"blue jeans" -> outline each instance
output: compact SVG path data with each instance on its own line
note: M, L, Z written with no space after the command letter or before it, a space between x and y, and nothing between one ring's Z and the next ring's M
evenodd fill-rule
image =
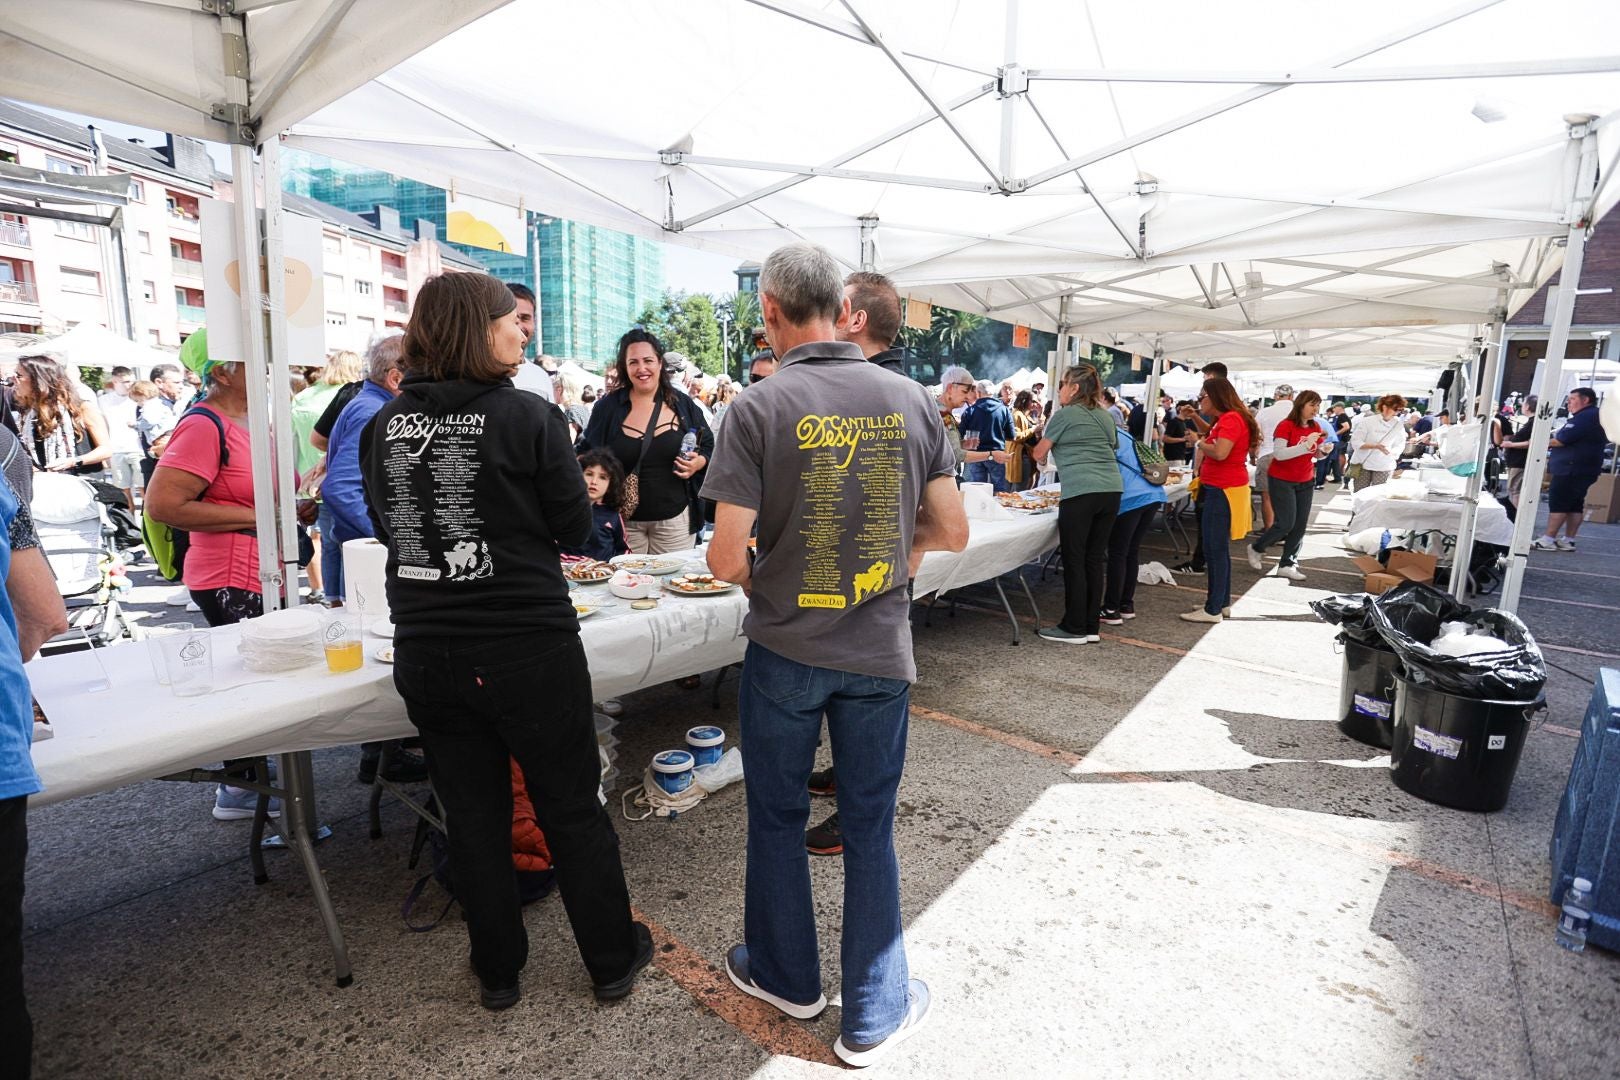
M996 492L1003 492L1012 490L1006 479L1005 465L991 460L970 462L965 465L965 478L967 482L991 483Z
M1207 614L1218 614L1231 604L1231 574L1230 551L1231 507L1224 490L1209 488L1203 501L1203 513L1201 523L1201 536L1206 564L1207 595L1205 609Z
M324 502L319 505L317 524L322 539L321 562L324 595L332 599L341 600L344 596L341 546L333 535L336 520Z
M809 816L808 780L825 714L838 778L838 815L843 838L842 1033L849 1042L881 1041L900 1027L908 1008L908 971L902 934L898 864L892 841L897 792L903 769L908 728L909 684L902 680L868 676L799 664L756 644L748 645L740 689L741 743L748 770L746 789L748 813L745 927L751 977L762 989L796 1003L811 1003L822 995L816 922L804 836Z

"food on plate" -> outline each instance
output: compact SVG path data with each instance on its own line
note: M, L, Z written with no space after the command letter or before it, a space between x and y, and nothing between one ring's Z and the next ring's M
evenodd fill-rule
M582 583L597 583L609 580L614 572L614 568L607 563L589 559L582 559L564 563L565 577L571 581Z
M995 497L1000 505L1008 508L1020 510L1043 510L1057 507L1061 499L1061 494L1058 490L1035 489L1021 492L999 492Z
M665 583L667 588L678 592L690 594L702 594L728 591L735 587L732 583L718 579L713 574L682 574L671 578Z
M679 571L685 564L685 559L666 555L632 555L615 556L610 562L614 568L634 573L660 575Z

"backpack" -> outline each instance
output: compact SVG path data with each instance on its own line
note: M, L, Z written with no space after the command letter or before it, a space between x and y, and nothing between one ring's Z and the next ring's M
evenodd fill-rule
M189 532L159 522L143 512L141 532L145 545L165 580L175 582L182 578L185 554L189 547ZM227 466L230 459L224 426L220 418L210 410L193 405L183 413L180 420L193 415L203 416L213 423L218 432L220 468Z
M1158 448L1132 437L1138 470L1150 484L1161 486L1165 484L1169 475L1168 463L1163 453Z

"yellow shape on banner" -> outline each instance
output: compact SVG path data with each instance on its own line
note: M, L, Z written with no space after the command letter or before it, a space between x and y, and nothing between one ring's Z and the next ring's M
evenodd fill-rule
M1030 341L1030 327L1026 325L1015 325L1013 330L1012 341L1012 345L1016 348L1028 348Z
M931 328L931 305L927 302L908 298L906 302L905 325L911 328L926 331Z
M510 246L501 232L495 225L477 218L471 213L459 210L450 212L447 216L446 240L453 242L501 252L510 252Z

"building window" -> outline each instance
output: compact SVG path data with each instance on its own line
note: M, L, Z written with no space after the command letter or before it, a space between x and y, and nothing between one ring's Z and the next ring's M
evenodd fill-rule
M0 163L17 164L19 161L18 153L15 147L7 146L0 146Z
M143 230L138 232L137 243L139 252L147 254L152 254L152 234L148 231ZM171 245L171 252L177 245Z
M371 282L357 279L354 284L356 294L362 296L370 296L373 292L373 285Z
M62 278L62 290L68 292L95 295L101 295L100 275L95 272L64 267L60 267Z
M68 237L88 241L95 241L95 235L94 226L82 222L66 221L59 220L55 222L56 232L59 236Z
M343 275L328 273L323 275L327 295L340 297L344 291L344 280Z
M145 198L145 192L144 185L140 180L130 177L130 200L137 202L143 202Z
M369 261L371 250L370 246L358 242L354 242L351 248L351 255L354 262L365 262Z
M80 175L87 175L87 166L51 155L47 155L46 160L47 171Z
M355 324L358 337L369 342L376 332L376 323L372 317L356 317Z
M341 312L327 311L325 319L327 327L343 327L347 325L346 315Z
M340 255L342 248L341 238L337 236L327 234L323 236L323 251L328 254Z
M144 302L149 303L156 303L156 286L154 281L148 280L142 281L142 293Z
M152 344L156 346L162 345L160 331L156 329L149 329L148 334Z

